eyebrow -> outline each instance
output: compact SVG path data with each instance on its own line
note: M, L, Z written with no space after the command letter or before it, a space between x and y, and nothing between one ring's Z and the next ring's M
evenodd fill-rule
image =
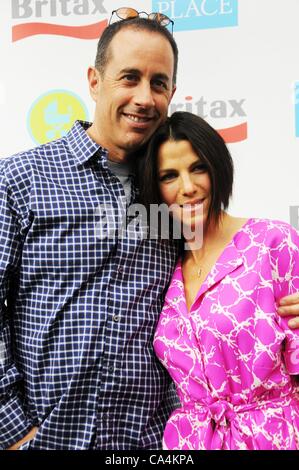
M177 172L177 169L173 168L168 168L159 170L158 171L159 174L163 173L172 172ZM189 166L189 169L191 169L197 165L200 164L204 165L205 163L200 160L201 159L198 159Z
M125 68L119 71L119 75L126 74L134 74L139 76L141 75L141 71L139 69L131 68ZM168 82L170 81L170 79L167 74L161 73L157 73L153 75L152 79L159 79Z
M154 74L153 78L162 80L168 82L170 81L170 79L166 74L160 73L156 73L158 74Z
M170 168L166 168L166 169L159 170L158 172L159 174L162 173L175 172L178 170Z
M121 70L120 69L119 74L121 74L128 73L140 75L140 70L132 68L125 68Z

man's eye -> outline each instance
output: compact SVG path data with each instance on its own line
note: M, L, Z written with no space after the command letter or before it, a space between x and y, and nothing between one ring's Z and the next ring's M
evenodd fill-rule
M123 79L127 81L133 82L134 81L135 83L138 79L139 78L135 75L132 74L128 74L124 76Z
M167 84L164 82L160 80L156 80L154 81L153 82L153 86L159 89L163 89L167 90Z

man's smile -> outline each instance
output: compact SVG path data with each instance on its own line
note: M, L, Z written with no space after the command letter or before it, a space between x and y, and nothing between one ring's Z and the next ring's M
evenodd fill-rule
M154 116L150 116L142 114L123 113L121 114L125 117L126 121L129 125L135 129L141 129L139 130L147 129L152 125L155 119Z

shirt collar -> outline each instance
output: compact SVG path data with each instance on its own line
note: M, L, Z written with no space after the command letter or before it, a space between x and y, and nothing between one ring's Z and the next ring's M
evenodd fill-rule
M100 162L106 164L108 155L108 151L104 148L91 139L88 135L86 131L91 125L91 122L81 121L76 121L70 130L67 134L66 139L71 152L78 163L78 165L82 165L86 162L97 153Z

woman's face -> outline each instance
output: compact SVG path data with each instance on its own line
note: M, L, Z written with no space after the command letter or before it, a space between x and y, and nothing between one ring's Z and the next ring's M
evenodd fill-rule
M172 212L174 217L192 230L199 224L203 229L206 222L211 201L211 184L206 165L201 161L199 157L194 151L189 141L185 140L176 141L170 140L163 143L160 147L158 153L158 173L160 194L162 201L169 206L175 205L175 209Z

